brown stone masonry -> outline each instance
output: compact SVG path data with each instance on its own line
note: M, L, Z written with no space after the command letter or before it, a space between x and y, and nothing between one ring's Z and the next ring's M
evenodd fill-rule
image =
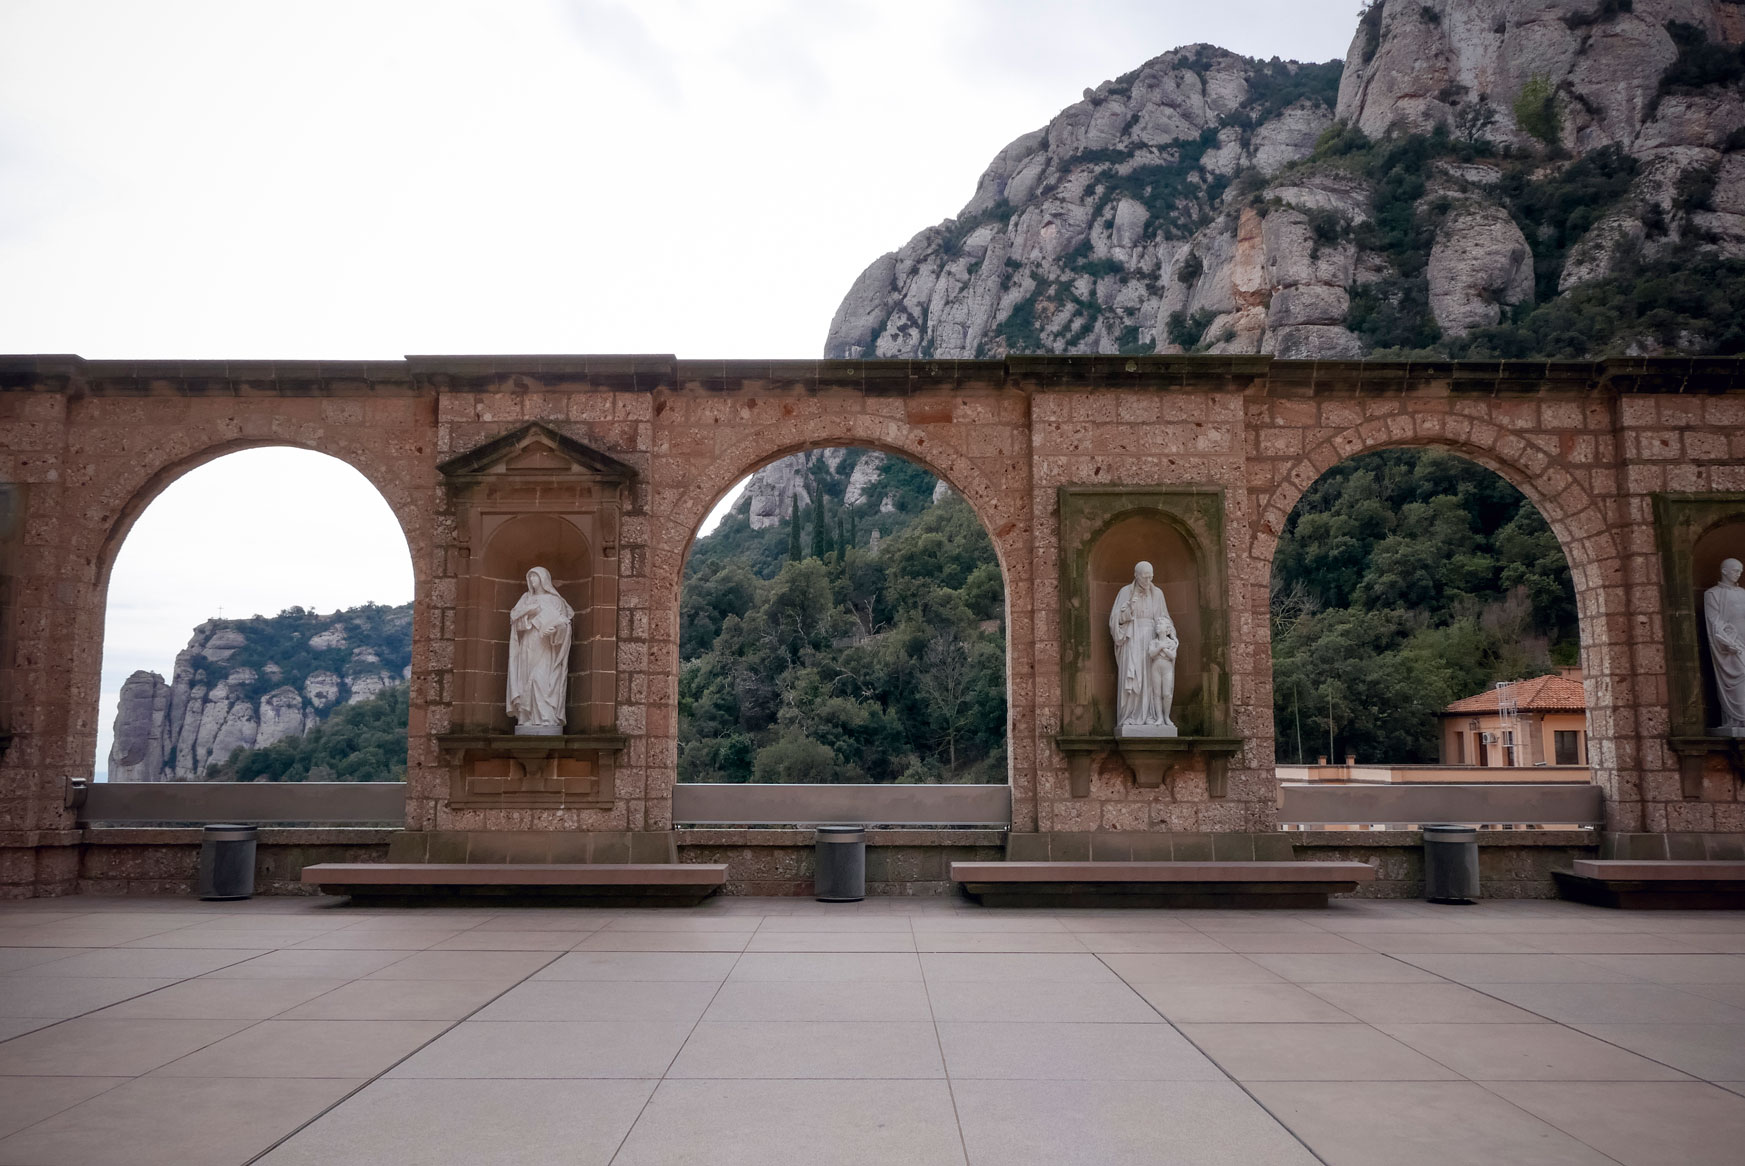
M777 457L812 446L865 445L919 461L962 493L991 533L1006 581L1014 830L1263 832L1275 829L1268 586L1276 539L1301 492L1338 460L1385 446L1442 446L1495 470L1525 492L1556 531L1575 573L1593 763L1615 831L1745 832L1745 798L1727 755L1716 752L1688 783L1670 744L1668 671L1694 666L1668 655L1655 495L1745 497L1745 369L1735 359L1533 363L1284 362L1265 357L1034 357L992 362L706 362L657 357L422 357L372 364L87 361L76 357L0 357L0 895L57 892L77 884L80 838L62 798L66 779L91 775L108 572L137 515L176 476L225 452L273 444L310 448L345 460L376 484L402 523L416 572L408 825L417 830L669 830L675 765L678 593L683 559L706 512L739 478ZM1211 630L1225 659L1207 661L1207 737L1225 743L1172 755L1167 780L1141 787L1118 751L1096 752L1075 791L1063 736L1061 566L1085 548L1060 546L1063 487L1217 498L1214 546L1229 597ZM572 546L569 585L595 615L578 641L571 732L549 757L514 758L492 744L504 726L479 723L492 700L497 593L522 565L517 499ZM1217 753L1224 795L1206 777Z

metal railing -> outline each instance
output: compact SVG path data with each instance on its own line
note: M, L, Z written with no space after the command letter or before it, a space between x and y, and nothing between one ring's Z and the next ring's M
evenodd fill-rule
M1425 824L1598 826L1604 823L1602 790L1592 784L1507 784L1449 783L1389 784L1316 782L1279 784L1279 822L1287 826L1366 826L1413 827Z
M177 782L155 783L92 783L76 780L69 782L66 801L81 825L160 826L234 822L244 824L403 825L405 818L406 783L287 782L283 783Z
M748 825L791 826L842 824L901 826L944 826L1009 828L1011 821L1011 791L1008 785L957 785L679 784L673 788L673 819L675 826Z

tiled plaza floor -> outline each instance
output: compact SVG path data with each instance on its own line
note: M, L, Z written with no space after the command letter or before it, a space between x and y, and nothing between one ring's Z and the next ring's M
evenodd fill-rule
M240 904L75 898L0 905L0 1163L4 1166L418 1164L820 1164L1431 1163L1740 1163L1745 1152L1745 913L1625 913L1559 903L1493 902L1465 908L1350 900L1316 912L1159 911L1050 913L985 910L949 901L716 900L691 910L475 909L356 910L328 900L260 899Z

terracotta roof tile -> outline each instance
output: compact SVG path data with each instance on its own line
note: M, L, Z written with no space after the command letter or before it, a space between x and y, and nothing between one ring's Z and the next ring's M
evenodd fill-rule
M1520 712L1586 712L1585 695L1581 682L1558 675L1549 675L1507 684L1502 690L1493 689L1453 702L1444 712L1455 714L1496 713L1499 708L1499 697L1504 691L1512 696Z

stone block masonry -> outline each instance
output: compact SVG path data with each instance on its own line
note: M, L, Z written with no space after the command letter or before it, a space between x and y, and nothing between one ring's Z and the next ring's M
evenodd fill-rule
M408 827L423 830L669 830L676 755L679 587L684 559L703 517L738 479L782 455L823 446L865 446L918 461L962 494L990 532L1004 575L1008 607L1009 754L1015 832L1265 833L1276 829L1268 591L1273 553L1291 507L1319 475L1343 458L1390 446L1439 446L1488 466L1521 489L1543 513L1570 560L1577 592L1593 764L1614 832L1745 831L1739 778L1716 755L1700 782L1684 781L1670 745L1667 674L1697 662L1667 657L1665 585L1653 527L1655 494L1745 494L1745 368L1737 359L1450 363L1280 361L1267 357L1013 357L1003 361L681 361L668 357L423 357L383 363L87 361L76 357L0 357L0 896L57 893L77 885L81 845L63 783L91 773L109 569L135 518L178 475L221 454L272 444L314 449L347 461L374 483L402 522L415 570ZM617 616L609 629L616 758L610 800L588 806L453 802L458 760L441 740L462 731L462 604L474 538L438 466L535 425L629 468L614 543ZM1059 504L1061 487L1197 488L1222 492L1221 568L1229 591L1229 733L1240 740L1218 798L1199 755L1176 765L1163 785L1142 788L1118 757L1104 756L1077 790L1059 745L1063 703Z

